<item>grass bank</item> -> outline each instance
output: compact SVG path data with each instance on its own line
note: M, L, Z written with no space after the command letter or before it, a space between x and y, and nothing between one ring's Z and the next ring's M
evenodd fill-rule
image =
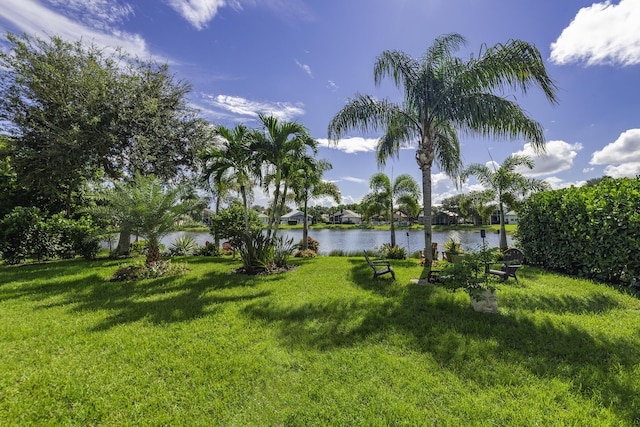
M128 283L113 283L106 281L123 261L65 261L0 269L0 425L252 425L320 426L331 425L637 425L640 421L640 301L608 287L524 267L518 271L520 282L501 285L499 292L500 313L494 316L472 312L467 294L409 282L421 272L415 260L393 262L398 281L371 278L372 272L361 257L296 260L296 270L272 276L248 277L230 273L240 263L229 258L185 258L192 270L187 275Z

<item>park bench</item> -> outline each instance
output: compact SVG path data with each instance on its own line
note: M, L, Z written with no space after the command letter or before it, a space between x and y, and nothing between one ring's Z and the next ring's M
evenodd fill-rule
M504 282L510 277L514 277L517 282L516 270L522 266L524 258L523 252L515 248L510 248L504 251L503 262L499 270L491 269L491 263L486 263L485 272L488 274L498 275Z
M395 280L395 273L388 260L371 260L365 249L364 254L367 262L374 272L374 279L382 275L390 273L393 279Z

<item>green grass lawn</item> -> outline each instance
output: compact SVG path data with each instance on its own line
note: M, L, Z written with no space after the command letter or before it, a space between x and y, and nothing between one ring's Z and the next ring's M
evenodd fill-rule
M185 258L192 269L187 275L128 283L113 283L106 281L123 261L65 261L14 267L0 266L0 425L271 426L501 425L524 426L624 426L640 424L640 301L608 287L524 267L519 270L520 282L509 281L498 289L499 315L474 313L467 294L409 282L421 274L416 260L396 261L397 282L383 277L374 281L364 258L321 258L292 261L299 266L291 272L269 276L249 277L230 273L241 264L229 258Z

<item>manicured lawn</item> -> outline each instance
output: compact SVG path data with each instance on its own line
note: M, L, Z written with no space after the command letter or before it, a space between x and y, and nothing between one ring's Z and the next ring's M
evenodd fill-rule
M184 276L115 284L106 280L123 261L65 261L16 267L0 266L0 425L110 425L263 426L508 425L517 426L594 425L640 425L640 300L606 287L525 267L519 270L520 284L511 281L499 288L499 315L473 313L466 294L409 282L421 274L415 260L394 262L398 281L382 278L374 281L363 258L320 258L296 261L297 270L272 276L250 277L229 273L240 264L229 258L186 258L192 270Z

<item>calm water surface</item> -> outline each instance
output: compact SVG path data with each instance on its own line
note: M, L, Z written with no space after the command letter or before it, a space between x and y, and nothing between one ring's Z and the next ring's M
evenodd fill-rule
M340 230L320 229L322 230L310 230L309 235L320 243L320 253L325 255L334 250L342 250L348 252L352 252L372 249L390 241L390 230L368 230L364 229ZM442 252L444 242L451 237L458 239L465 250L480 249L482 242L479 231L455 230L451 231L433 231L432 238L433 242L438 243L438 251ZM396 243L410 252L421 250L424 246L424 230L400 230L396 232ZM167 235L162 241L168 248L178 238L184 236L192 236L196 242L202 245L207 241L213 241L213 237L207 232L175 232ZM499 247L499 234L487 231L485 240L488 247ZM278 233L293 238L295 243L299 242L302 238L302 230L283 230ZM509 245L512 246L512 239L508 234L507 239Z

